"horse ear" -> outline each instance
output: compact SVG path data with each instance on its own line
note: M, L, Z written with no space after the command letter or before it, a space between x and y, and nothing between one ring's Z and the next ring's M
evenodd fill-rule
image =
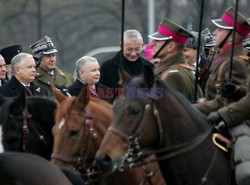
M56 99L59 103L61 103L68 97L66 96L58 89L54 86L51 86L51 89Z
M10 106L10 112L15 115L17 115L21 113L22 113L23 109L24 110L26 103L26 95L24 89L18 96L14 97L13 102Z
M144 83L145 87L150 88L153 86L155 78L153 71L149 66L145 66L144 75Z
M124 70L120 68L119 69L119 79L120 79L118 83L120 83L118 84L122 86L122 87L128 84L128 83L131 79L131 76Z
M78 102L86 106L87 105L89 101L89 97L87 96L88 94L88 85L86 84L84 84L79 95L77 97L76 102Z

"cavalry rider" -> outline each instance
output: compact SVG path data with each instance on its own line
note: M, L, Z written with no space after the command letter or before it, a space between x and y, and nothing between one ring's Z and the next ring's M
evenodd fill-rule
M157 32L154 33L148 36L153 39L151 43L153 47L153 55L162 61L156 66L154 71L155 75L165 81L169 85L176 90L186 97L191 103L194 97L195 91L195 78L192 71L193 69L186 61L183 53L184 47L189 37L193 37L192 36L189 31L180 26L173 22L165 18L160 22ZM199 98L203 97L200 87L198 87L198 96Z
M222 16L221 19L217 19L211 20L217 27L213 33L215 37L215 45L218 46L219 50L218 54L213 61L210 68L210 74L207 82L206 89L206 93L205 100L200 100L193 106L197 109L206 115L213 111L215 111L222 107L229 105L232 102L239 100L239 99L245 91L238 94L239 96L231 97L233 96L227 97L227 91L231 90L227 88L233 84L238 85L244 87L246 86L247 77L248 73L247 68L247 62L244 55L242 43L245 38L248 34L250 30L250 24L247 19L243 15L238 12L237 19L237 25L235 34L235 38L233 58L232 78L229 79L230 57L232 45L232 40L233 38L232 33L234 22L235 9L233 7L229 7ZM230 80L232 79L229 85L227 80Z
M208 115L207 120L212 124L217 124L222 121L223 121L229 129L234 142L234 148L233 156L235 167L235 178L238 185L247 185L250 181L250 161L249 163L250 155L250 129L249 125L250 115L250 93L250 60L248 56L244 56L243 53L242 41L246 38L250 31L250 23L243 15L238 12L237 23L235 27L236 29L236 36L235 34L236 41L234 44L235 49L233 61L232 76L232 81L227 81L228 79L227 73L229 70L229 54L232 46L230 37L233 27L235 10L231 7L224 13L221 19L213 20L213 23L218 26L217 30L214 32L216 37L216 44L220 41L226 45L220 43L221 49L212 66L212 75L218 74L217 76L209 78L208 87L212 88L211 82L218 86L216 90L217 96L220 95L221 104L213 104L212 108L209 109L205 106L197 108L206 113L212 112ZM224 80L220 82L216 81L224 69ZM227 31L226 38L217 38ZM230 43L226 41L230 39ZM210 94L211 96L211 90L209 90ZM246 91L248 92L244 97Z

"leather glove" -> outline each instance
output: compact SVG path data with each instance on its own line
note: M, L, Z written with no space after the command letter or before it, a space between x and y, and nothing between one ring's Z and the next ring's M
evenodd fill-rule
M233 82L227 81L229 82L224 83L221 88L221 93L222 97L229 98L233 96L236 92L236 86Z
M59 89L63 94L67 96L71 96L68 90L65 86L61 86L55 85L55 87Z
M207 117L208 124L209 123L212 125L216 125L220 122L223 121L223 120L219 113L217 112L211 112Z

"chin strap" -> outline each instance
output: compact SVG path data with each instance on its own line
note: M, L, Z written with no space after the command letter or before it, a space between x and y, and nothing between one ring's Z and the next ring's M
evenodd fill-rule
M170 40L166 40L165 42L157 52L153 57L153 58L157 58L157 57L163 48L171 41L173 40L171 38Z
M224 39L218 46L218 48L221 48L219 49L223 48L224 45L227 39L228 39L232 32L232 28L228 33Z

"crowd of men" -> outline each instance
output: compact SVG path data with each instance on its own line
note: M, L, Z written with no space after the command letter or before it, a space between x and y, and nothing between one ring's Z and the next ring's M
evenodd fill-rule
M23 90L25 91L28 96L35 95L44 95L54 98L50 87L55 85L67 95L77 96L84 84L88 84L89 88L95 96L103 99L112 104L122 91L122 87L119 83L119 69L123 68L129 75L134 76L142 74L146 66L154 70L155 76L161 79L173 88L185 96L195 108L207 116L212 112L217 115L218 120L223 118L231 125L237 124L228 122L234 120L240 120L231 116L245 111L237 110L232 106L246 99L248 90L249 58L249 36L250 24L247 18L238 12L236 29L235 34L235 41L232 45L235 11L233 7L229 7L224 13L221 18L212 20L216 28L211 35L208 28L202 31L200 39L200 48L198 48L198 33L194 31L189 31L169 19L163 18L158 27L157 31L149 36L152 40L149 46L145 48L146 60L142 57L144 42L139 30L133 29L124 31L123 48L123 54L122 50L118 52L111 58L103 62L99 67L99 62L93 57L85 56L81 57L76 63L76 79L69 73L62 70L57 67L57 50L54 44L50 38L46 36L29 46L33 55L21 52L22 49L20 45L11 46L0 50L0 94L8 97L15 96ZM198 86L195 82L197 63L198 65ZM231 47L234 47L233 61L230 61ZM234 64L230 70L230 62ZM194 99L196 93L198 100ZM121 48L122 41L119 44ZM197 62L197 55L199 58Z
M122 87L119 83L119 72L120 68L124 69L132 77L143 73L146 67L148 67L154 70L155 75L188 99L195 109L206 115L209 123L213 124L222 121L230 128L243 123L249 124L250 116L250 93L249 60L250 54L250 22L245 16L238 12L236 21L235 32L233 32L235 19L235 8L229 7L219 19L213 19L212 22L217 28L211 33L207 27L201 34L200 43L200 48L198 48L198 33L194 31L189 31L171 20L164 18L161 21L156 32L148 36L153 40L145 49L146 59L142 58L144 43L142 37L139 31L135 29L125 30L123 40L119 46L124 49L118 52L111 58L103 62L101 66L95 58L88 56L84 56L77 60L75 69L76 73L76 79L69 73L62 70L57 67L57 60L56 56L57 50L51 39L46 36L30 46L33 55L21 52L20 46L16 46L5 48L0 51L0 92L3 96L10 97L18 95L21 91L25 91L28 96L37 95L47 96L53 98L53 95L50 87L54 85L63 91L67 96L77 96L84 84L87 84L93 95L102 99L112 104L116 98L120 95ZM196 71L198 72L198 83L195 83ZM234 48L233 57L230 57L232 48ZM198 63L198 71L195 68ZM196 92L197 100L194 98Z

